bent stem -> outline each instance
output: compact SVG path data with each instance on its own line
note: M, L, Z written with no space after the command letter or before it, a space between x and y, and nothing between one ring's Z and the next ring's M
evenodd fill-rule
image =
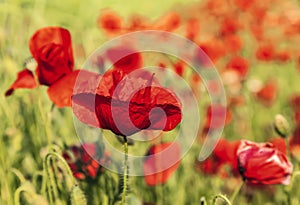
M123 188L121 204L124 205L126 204L127 185L128 169L128 145L127 138L128 137L124 136L124 162L123 179Z
M32 197L36 194L32 192L33 191L28 190L28 188L24 186L20 186L19 189L18 187L14 194L14 201L15 205L20 205L20 196L22 192L26 192L27 193Z
M60 161L64 166L72 180L73 187L74 186L77 184L72 172L66 161L65 161L63 157L58 154L54 152L49 152L45 157L43 163L44 176L42 184L42 192L45 193L46 185L47 184L48 189L48 193L50 204L53 204L53 197L51 187L56 197L58 195L57 192L57 190L55 186L55 182L53 174L50 169L51 165L50 161L52 157L53 157ZM46 179L47 179L51 182L50 183L46 183Z
M216 195L215 195L213 199L212 205L216 205L215 204L217 200L218 199L222 199L226 204L227 205L232 205L228 198L224 195L220 194Z

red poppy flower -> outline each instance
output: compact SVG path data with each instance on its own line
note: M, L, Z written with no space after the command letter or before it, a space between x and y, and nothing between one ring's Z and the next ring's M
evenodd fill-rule
M145 161L143 167L145 178L146 184L150 186L153 186L166 183L166 182L177 169L179 167L180 161L181 152L180 150L180 146L178 143L172 142L174 143L164 143L156 145L154 145L148 150L147 155L148 156Z
M256 54L257 59L263 61L269 61L273 59L275 54L274 48L273 45L264 45L262 46L261 46L257 49Z
M276 81L272 80L268 80L263 86L256 94L257 98L263 103L267 106L269 106L273 103L277 96L277 93L278 89Z
M37 63L36 74L40 84L49 86L48 94L51 100L59 107L70 106L71 91L69 91L72 86L70 83L75 81L76 77L76 73L73 73L73 67L74 63L72 49L70 33L65 29L58 27L48 27L37 30L30 40L29 47L33 57ZM6 96L11 95L16 88L33 88L37 86L32 72L27 69L20 71L16 80L6 93Z
M89 179L94 179L100 174L101 168L100 164L97 162L100 160L110 160L107 158L109 154L104 153L96 144L88 143L87 143L80 146L72 146L67 150L63 152L63 156L67 162L71 169L75 178L82 180Z
M243 140L238 148L237 152L239 167L240 172L244 179L253 184L289 184L291 175L293 170L293 166L291 162L289 162L286 156L280 151L275 148L272 144L268 143L256 143L244 140Z
M98 26L106 32L106 34L110 35L112 34L116 34L120 33L120 32L122 28L122 18L117 14L114 11L108 10L102 12L98 19Z
M198 169L202 171L203 173L208 174L216 174L220 173L220 170L222 170L222 166L229 165L231 169L231 174L237 174L238 172L238 164L236 152L238 147L241 141L237 141L229 142L225 139L221 138L213 151L213 152L211 156L203 162L197 162L196 167Z
M241 77L245 77L248 72L249 67L249 63L248 62L245 58L239 56L235 56L231 58L231 59L226 66L227 69L233 70L238 72Z
M57 27L48 27L39 30L32 36L30 40L29 47L33 57L37 62L38 66L36 71L40 84L47 85L49 86L64 76L72 72L74 64L70 33L65 29Z
M97 88L95 93L87 87L79 86L80 90L75 90L72 103L73 111L79 120L90 125L96 126L104 129L108 129L118 135L127 136L131 135L143 129L158 130L168 131L174 129L181 120L181 106L175 94L172 92L159 86L155 81L150 73L141 69L137 70L129 75L119 70L113 70L105 73L100 80L98 86L92 85Z

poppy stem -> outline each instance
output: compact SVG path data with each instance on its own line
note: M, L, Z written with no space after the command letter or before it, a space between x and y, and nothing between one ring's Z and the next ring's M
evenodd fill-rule
M35 80L37 84L37 88L38 104L38 109L40 113L41 117L43 123L45 128L45 132L46 134L48 147L50 147L51 141L51 134L50 130L48 126L48 121L46 116L43 110L41 98L42 94L41 94L39 81L37 76L35 72L32 72Z
M45 192L46 187L46 180L47 178L50 182L51 183L47 183L48 189L48 194L50 202L50 204L53 204L53 201L52 188L55 195L56 196L59 194L55 185L55 180L50 168L51 164L50 161L52 157L54 157L62 163L65 167L68 173L72 180L73 186L74 186L77 184L72 172L70 168L64 158L57 153L53 152L49 152L45 157L43 163L44 176L42 184L42 191Z
M127 138L128 137L124 136L124 163L123 182L123 186L122 199L121 204L124 205L126 204L127 186L128 170L128 145Z
M235 199L240 191L244 184L244 179L241 184L240 182L240 184L235 190L231 198L230 199L231 203L233 204Z
M290 155L291 151L290 153L290 147L289 140L288 136L285 137L286 149L288 159L291 159L291 153Z
M219 200L219 198L222 199L226 204L227 205L231 205L231 203L228 198L224 195L220 194L216 195L213 197L213 200L212 205L216 205L215 204L218 198Z

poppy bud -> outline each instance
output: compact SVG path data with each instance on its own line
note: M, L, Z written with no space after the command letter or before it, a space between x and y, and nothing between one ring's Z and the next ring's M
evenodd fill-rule
M279 134L282 138L286 138L289 132L289 123L287 121L282 115L278 114L275 117L274 124L274 128L278 135Z

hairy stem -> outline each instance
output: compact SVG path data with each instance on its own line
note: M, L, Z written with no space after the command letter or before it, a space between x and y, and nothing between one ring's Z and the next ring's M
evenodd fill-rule
M124 136L124 162L123 179L123 188L121 204L124 205L126 204L127 186L128 169L128 145L127 138L128 137Z

